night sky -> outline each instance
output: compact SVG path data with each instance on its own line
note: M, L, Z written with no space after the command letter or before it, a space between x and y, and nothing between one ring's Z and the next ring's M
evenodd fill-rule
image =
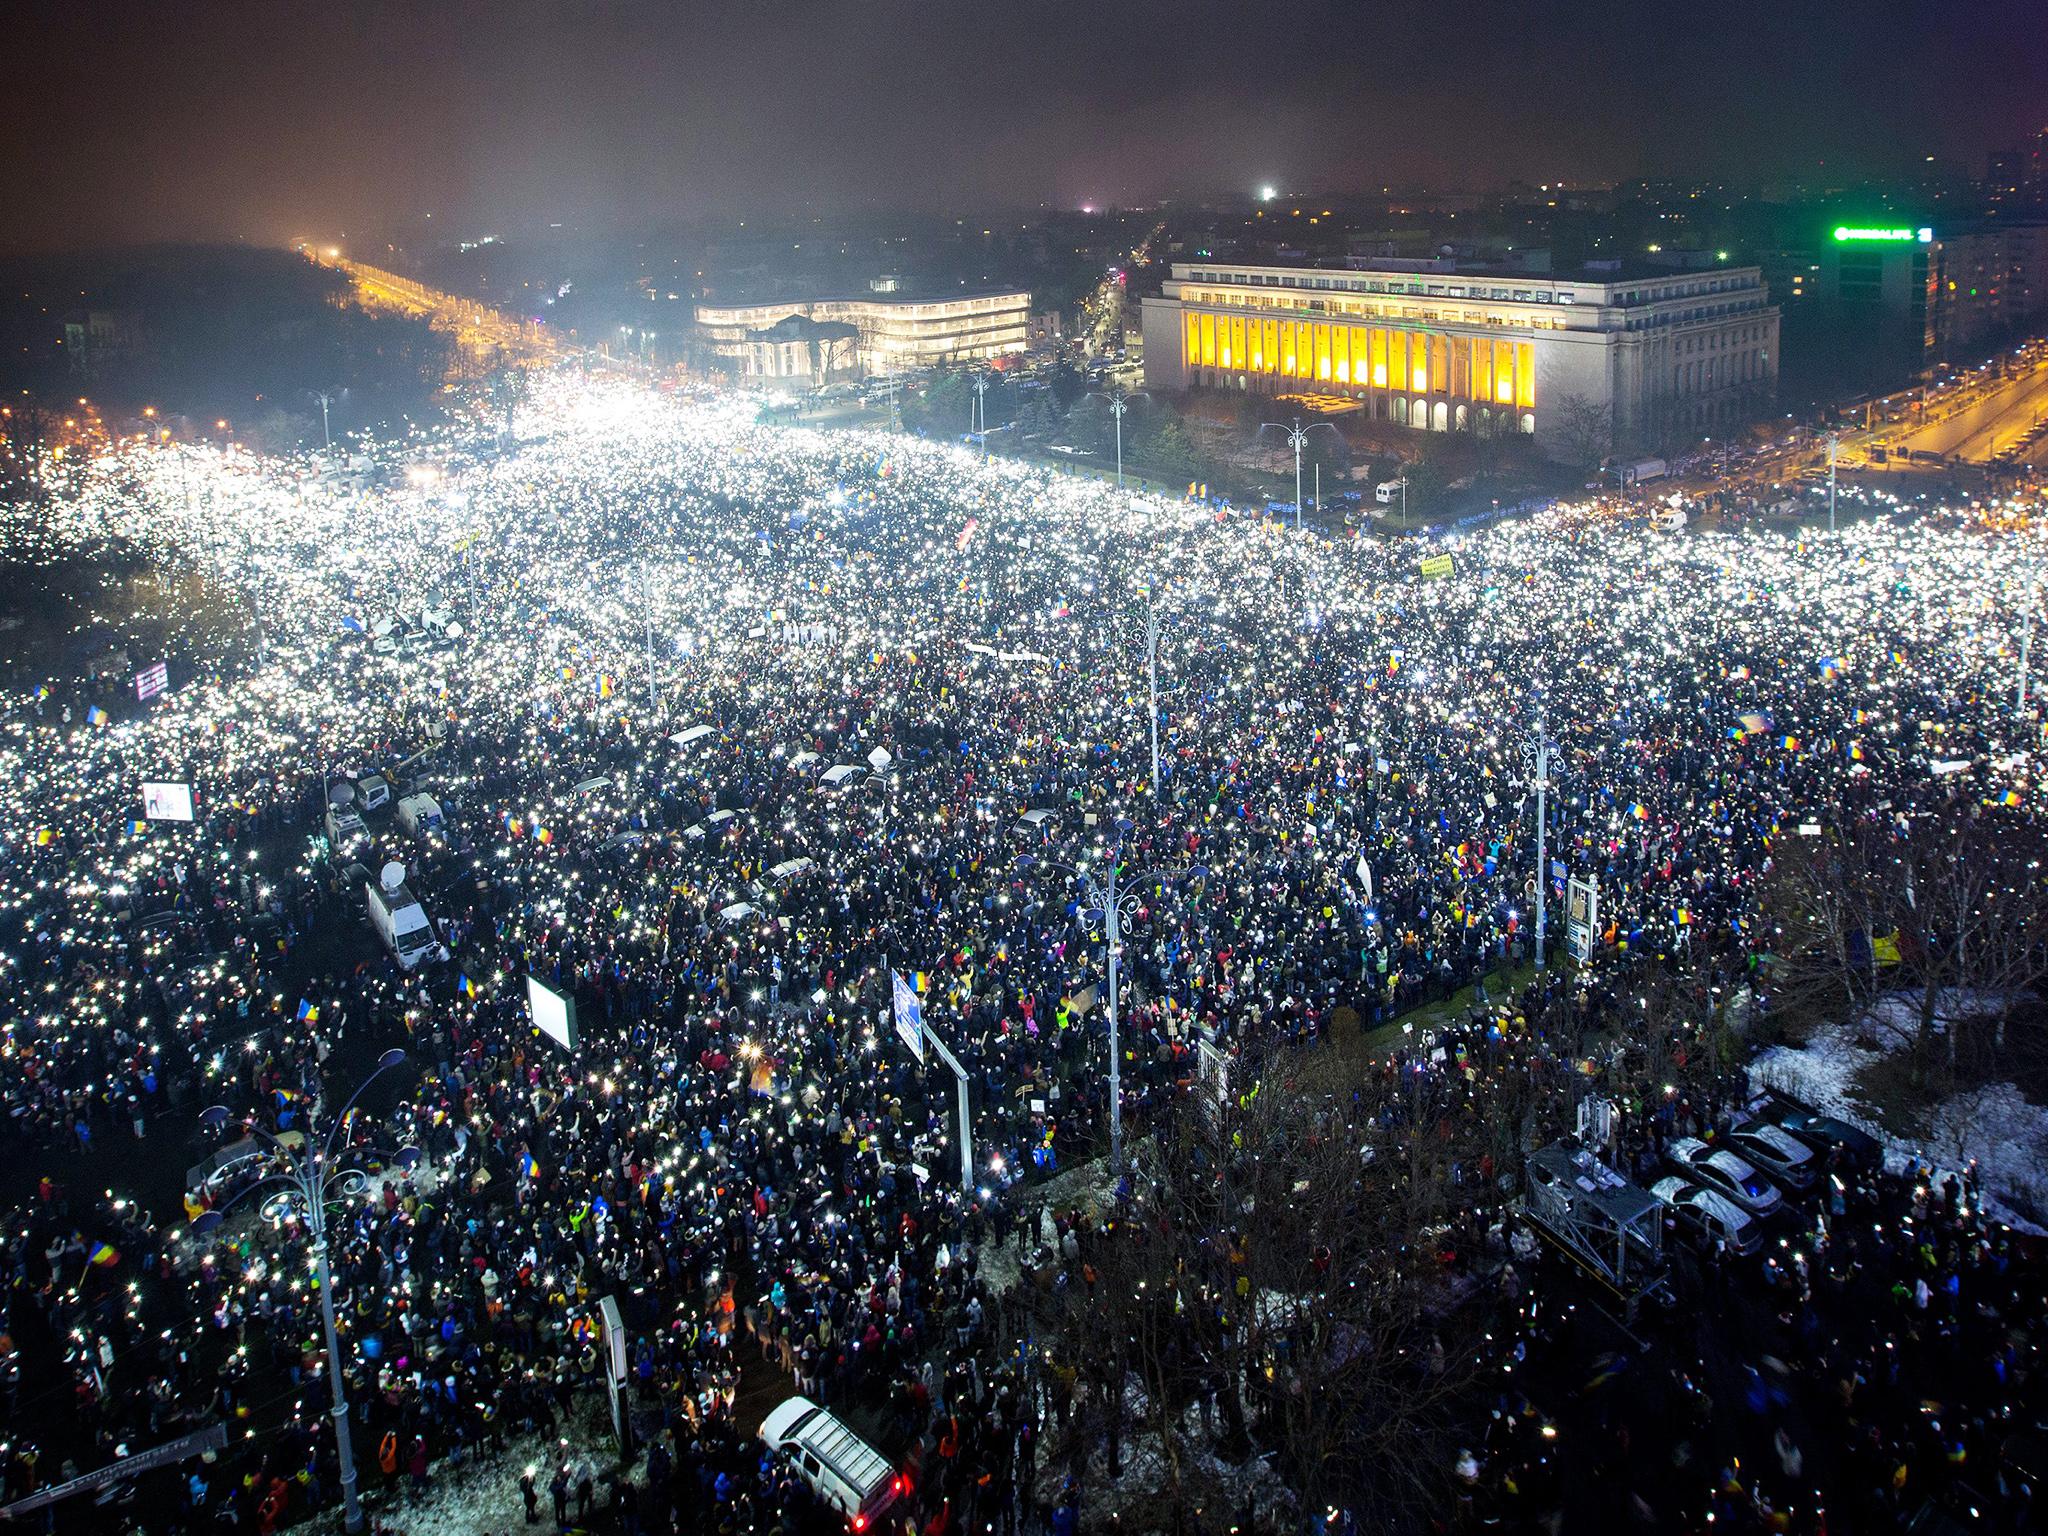
M605 227L856 210L1055 205L1254 189L1342 190L1386 183L1484 189L1508 180L1610 180L1655 173L1839 179L1906 172L1928 154L1980 175L1985 151L2048 125L2048 24L2039 1L1778 0L1666 6L1637 0L1233 5L1186 0L676 4L589 0L472 4L278 0L19 0L5 9L0 57L0 247L223 235L267 242L410 224L428 212L452 237L518 230L543 220Z

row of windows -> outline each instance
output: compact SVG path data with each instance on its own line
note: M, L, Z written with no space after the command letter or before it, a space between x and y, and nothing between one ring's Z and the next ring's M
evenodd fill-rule
M1188 313L1183 316L1183 359L1188 366L1230 370L1345 386L1423 393L1432 392L1469 400L1527 407L1535 405L1533 343L1309 322Z
M1652 329L1691 323L1732 314L1760 311L1765 307L1765 300L1760 296L1749 300L1660 312L1628 319L1625 328L1632 331Z
M1723 351L1742 346L1760 343L1763 339L1764 328L1761 324L1729 328L1706 334L1678 339L1675 350L1683 355L1709 351Z
M1253 287L1282 287L1303 290L1424 295L1511 301L1572 304L1578 301L1573 290L1491 288L1472 284L1436 282L1408 278L1372 279L1268 273L1264 274L1227 273L1218 271L1190 271L1187 280Z
M1677 393L1685 395L1709 392L1738 383L1756 382L1764 378L1767 372L1763 353L1747 352L1733 356L1712 357L1677 365L1674 376L1674 387Z
M1485 325L1532 330L1566 329L1566 318L1553 315L1515 315L1420 306L1411 303L1337 299L1316 299L1292 294L1266 295L1183 289L1182 304L1203 304L1242 309L1388 318L1433 324Z
M1288 273L1236 273L1196 270L1187 273L1189 280L1249 286L1284 287L1308 290L1406 294L1529 302L1570 304L1577 302L1576 290L1528 287L1508 288L1477 283L1455 283L1407 277L1365 278ZM1625 290L1612 296L1611 302L1625 306L1717 293L1756 289L1760 280L1753 274L1705 277ZM1597 297L1589 296L1589 302L1601 302Z

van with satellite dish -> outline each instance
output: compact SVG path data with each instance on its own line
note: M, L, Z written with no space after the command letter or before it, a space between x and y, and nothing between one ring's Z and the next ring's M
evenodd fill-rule
M351 804L330 804L325 817L325 831L330 849L336 852L343 851L368 836L367 827L362 817Z
M400 799L397 808L397 819L402 828L410 835L416 838L440 832L444 825L444 815L438 801L430 794L418 793Z
M792 1396L772 1411L761 1426L760 1437L776 1458L802 1480L821 1501L841 1514L854 1534L868 1532L882 1514L908 1491L909 1483L887 1459L829 1411L802 1396Z
M432 958L445 958L445 953L424 910L404 885L404 865L394 861L384 864L377 881L364 884L367 914L379 937L404 969L409 970Z
M390 783L381 774L371 773L356 781L357 802L364 812L380 810L391 802L393 797Z

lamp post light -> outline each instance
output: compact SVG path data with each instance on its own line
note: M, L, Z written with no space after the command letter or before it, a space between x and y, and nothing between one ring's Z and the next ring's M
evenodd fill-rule
M1292 424L1266 423L1259 428L1261 434L1267 430L1276 430L1284 432L1294 455L1296 530L1302 527L1302 452L1310 433L1321 430L1335 434L1336 428L1327 422L1315 423L1305 428L1297 417Z
M1535 966L1540 973L1545 967L1545 940L1549 875L1547 865L1547 792L1552 784L1550 777L1552 761L1560 748L1547 732L1540 713L1535 724L1532 738L1522 744L1522 758L1533 774L1530 783L1535 792L1537 812L1537 850L1535 928Z
M1161 886L1197 884L1207 879L1207 868L1197 865L1177 872L1155 868L1127 876L1122 869L1123 846L1134 825L1129 819L1117 819L1114 840L1105 847L1097 870L1084 863L1069 864L1028 854L1018 856L1014 867L1023 875L1040 866L1065 873L1078 884L1090 906L1082 912L1085 920L1102 923L1108 988L1106 1017L1110 1058L1110 1152L1112 1168L1120 1172L1124 1166L1121 1105L1121 1057L1118 1022L1121 935L1139 911L1144 890Z
M975 379L973 386L977 401L979 424L978 435L984 461L987 457L986 435L987 437L985 396L988 383L987 375L983 373Z
M275 1225L294 1214L304 1221L321 1299L346 1531L358 1534L365 1526L357 1491L357 1481L335 1321L327 1228L327 1205L359 1195L369 1187L369 1176L361 1167L334 1165L335 1144L357 1099L375 1078L406 1060L406 1051L394 1048L381 1055L376 1068L356 1089L315 1154L309 1152L310 1142L296 1151L253 1121L236 1122L244 1131L262 1141L275 1170L222 1207L197 1216L189 1226L193 1236L204 1236L222 1225L227 1210L260 1191L267 1191L260 1212ZM200 1124L218 1129L234 1119L226 1106L214 1105L200 1114ZM402 1149L397 1160L409 1169L418 1163L419 1148Z

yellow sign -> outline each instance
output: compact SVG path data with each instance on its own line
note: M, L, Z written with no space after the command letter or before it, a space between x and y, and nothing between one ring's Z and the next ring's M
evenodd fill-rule
M1423 579L1432 580L1447 578L1453 574L1454 566L1453 556L1447 554L1439 554L1422 559L1419 569Z

